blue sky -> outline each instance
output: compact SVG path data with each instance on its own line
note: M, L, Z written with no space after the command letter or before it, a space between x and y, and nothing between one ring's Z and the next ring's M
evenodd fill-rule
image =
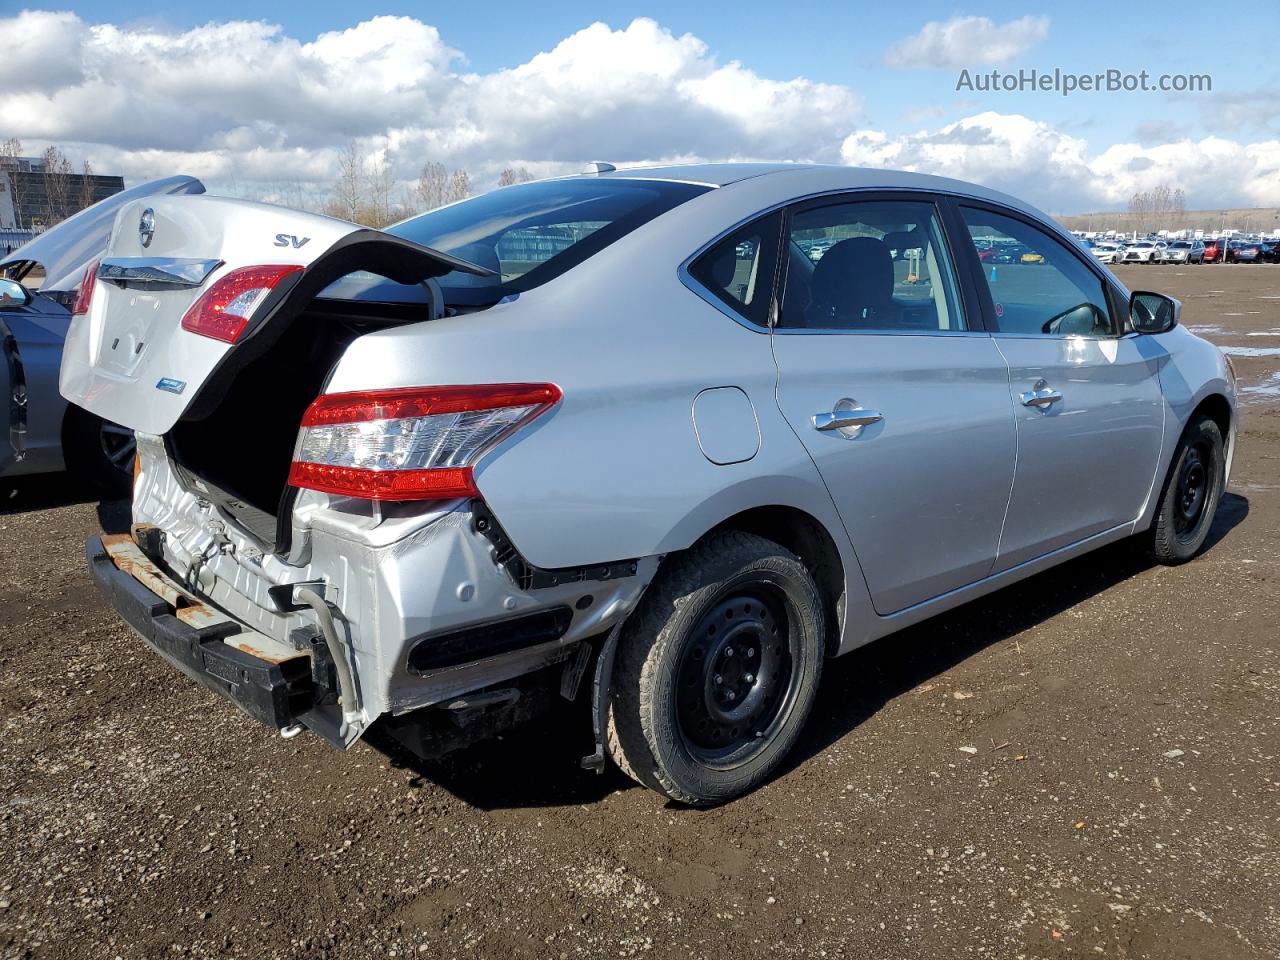
M540 93L569 114L644 109L635 103L617 104L631 86L647 84L652 63L665 64L675 97L686 95L688 77L736 62L753 77L779 84L801 79L809 85L787 91L773 133L749 116L752 83L721 83L697 94L698 106L736 126L724 142L724 155L882 163L990 179L1010 189L1037 189L1035 176L1012 176L997 162L1000 144L1034 164L1037 140L1050 168L1035 200L1050 207L1115 206L1146 170L1182 186L1204 205L1280 201L1280 70L1275 52L1280 6L1264 3L1228 13L1218 4L1154 5L1086 2L1009 8L993 14L987 5L777 2L530 5L526 3L417 4L385 3L353 12L351 3L320 2L264 6L239 0L156 13L146 4L108 0L74 5L78 27L97 31L98 47L124 46L143 35L198 37L202 32L234 20L261 21L281 27L257 61L248 56L240 66L249 85L263 60L275 62L283 46L307 45L324 33L349 31L378 14L436 28L439 44L462 54L436 64L451 76L478 76L478 86L512 104L524 89L502 87L500 75L549 51L583 59L563 44L598 20L619 33L641 17L677 41L689 34L702 45L677 64L666 61L665 41L635 37L617 66L594 64L604 89L616 83L627 89L603 94L598 102L580 75L559 87L560 62ZM465 163L483 178L507 163L522 163L541 173L565 162L564 137L580 143L589 157L608 147L630 155L604 155L625 161L697 156L718 159L715 141L637 122L652 146L610 131L606 115L595 126L570 122L555 149L539 137L492 137L482 156L473 129L479 123L522 122L488 100L488 107L452 106L453 119L440 119L397 141L404 117L389 118L383 136L335 117L332 133L337 144L354 135L406 174L411 149L433 149L445 163ZM291 144L315 145L316 130L300 136L275 120L267 137L249 99L210 110L217 137L191 130L187 144L160 130L152 145L142 135L106 136L90 121L43 125L47 135L107 161L124 156L130 169L143 169L146 150L193 157L215 150L284 150ZM1214 92L1182 95L1150 93L955 92L960 64L971 64L974 72L1026 68L1091 73L1113 68L1131 72L1211 74ZM989 16L991 30L1016 42L995 64L982 62L990 46L956 34L944 53L920 40L931 29L944 32L960 18ZM34 112L84 109L84 100L41 80L17 104ZM940 142L986 146L988 161L970 164ZM231 162L213 170L238 182L262 180L262 172ZM322 174L309 163L290 175L308 181ZM1225 180L1195 172L1197 164L1220 169ZM915 37L915 54L893 57ZM0 120L0 135L14 124L12 113ZM409 63L415 53L407 48L393 63ZM431 103L456 96L443 88ZM290 82L263 75L263 85ZM345 34L329 45L341 53Z

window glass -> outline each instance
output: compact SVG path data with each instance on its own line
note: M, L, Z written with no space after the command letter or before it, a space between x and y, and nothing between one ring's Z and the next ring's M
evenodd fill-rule
M528 291L560 275L647 222L711 188L703 186L665 181L602 177L538 181L503 188L417 216L388 228L386 232L485 266L498 275L484 278L456 271L439 278L447 305L465 307L490 305L511 294Z
M690 267L690 273L698 282L741 316L762 326L767 325L777 260L777 241L781 228L781 213L776 213L756 221L736 231L700 256Z
M844 330L960 331L966 328L953 272L935 205L919 201L858 201L805 209L793 214L789 236L787 280L780 323L781 327Z
M1009 333L1059 335L1109 335L1115 332L1102 281L1071 250L1044 231L1018 220L982 209L961 207L961 214L973 240L993 302L998 331Z

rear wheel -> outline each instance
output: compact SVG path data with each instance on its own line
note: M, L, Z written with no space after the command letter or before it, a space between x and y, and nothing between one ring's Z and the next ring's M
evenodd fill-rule
M1187 562L1198 553L1208 536L1225 483L1225 459L1223 438L1217 424L1209 417L1199 416L1187 427L1176 451L1150 533L1149 552L1157 562L1170 565Z
M617 764L635 780L681 802L703 806L727 801L757 787L774 772L795 742L811 708L822 669L824 624L822 604L814 581L799 559L769 539L728 531L708 538L666 566L622 632L611 692L608 747Z
M70 406L67 411L63 437L63 454L68 470L86 481L105 496L118 497L128 496L137 444L132 430L105 420L79 407Z

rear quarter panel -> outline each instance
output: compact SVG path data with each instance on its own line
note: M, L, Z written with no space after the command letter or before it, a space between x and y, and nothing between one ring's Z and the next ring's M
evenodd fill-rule
M775 400L776 373L767 332L747 329L695 295L678 280L679 264L703 243L768 203L771 191L745 189L750 182L703 195L666 214L552 282L487 311L369 335L356 341L340 361L328 387L328 392L427 384L552 381L564 390L562 404L486 458L477 469L477 485L517 547L534 564L547 567L586 565L663 553L688 546L723 519L753 506L780 504L807 510L840 542L842 529L817 471L779 412ZM738 386L749 396L759 423L760 451L744 462L717 466L701 453L691 407L700 390L724 386Z

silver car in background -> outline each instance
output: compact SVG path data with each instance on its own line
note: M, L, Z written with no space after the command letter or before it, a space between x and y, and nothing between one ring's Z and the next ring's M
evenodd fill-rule
M1168 245L1163 256L1163 262L1170 263L1201 264L1205 262L1206 253L1204 242L1197 240L1179 240Z
M1236 432L1234 377L1219 350L1178 324L1179 303L1156 293L1130 293L1048 217L1011 197L970 184L919 175L840 167L734 164L612 171L512 186L414 218L382 232L273 206L215 197L158 197L125 206L68 342L60 386L70 400L138 431L132 534L90 539L89 564L121 615L173 665L288 735L305 728L344 748L375 723L427 756L523 721L559 698L583 702L599 748L583 762L598 769L609 758L636 780L686 804L721 803L763 782L798 739L827 659L1103 545L1134 536L1162 563L1186 562L1202 547L1227 480ZM994 245L1026 246L1041 262L986 265L977 253Z

